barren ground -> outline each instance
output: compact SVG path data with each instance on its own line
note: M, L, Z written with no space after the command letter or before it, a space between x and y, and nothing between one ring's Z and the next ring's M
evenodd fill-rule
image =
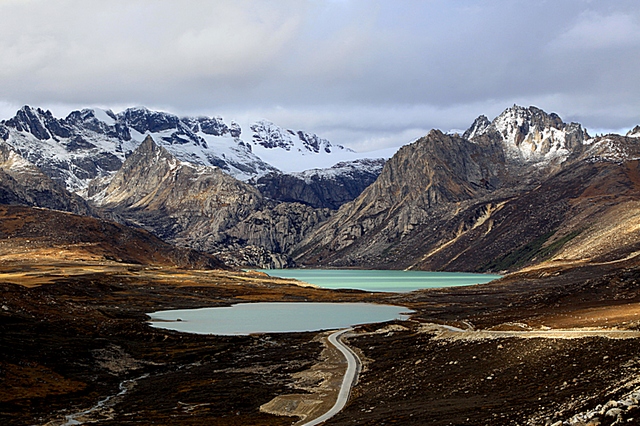
M551 424L585 412L605 425L640 418L640 412L628 395L640 387L640 340L632 335L615 336L607 330L638 330L640 307L639 270L634 258L622 263L571 268L557 266L514 275L487 285L416 292L408 294L375 294L356 291L332 291L294 285L291 281L268 279L264 275L223 271L195 271L83 260L46 263L15 259L0 265L0 423L9 425L64 424L68 415L102 424L231 425L291 425L300 418L266 413L259 408L280 396L310 392L309 401L323 395L323 377L339 378L339 360L326 352L316 333L279 334L229 337L181 334L148 327L146 313L161 309L227 305L242 301L364 301L402 304L418 311L411 321L359 327L349 342L366 364L345 410L326 424L341 425ZM603 330L600 335L543 334L547 329L585 328ZM485 331L448 334L430 325L434 323ZM534 331L536 335L502 334L495 332L506 331ZM609 401L618 401L619 413Z

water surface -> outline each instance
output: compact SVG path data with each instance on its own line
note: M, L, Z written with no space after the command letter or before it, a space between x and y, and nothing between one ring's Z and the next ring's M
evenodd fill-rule
M420 289L437 288L478 284L483 284L502 277L498 275L452 272L401 271L393 270L313 269L270 269L272 270L259 270L272 276L297 279L323 288L334 289L357 289L366 291L393 292L408 292Z
M382 322L397 319L406 319L411 311L407 307L364 303L327 303L305 302L261 302L259 303L245 303L224 307L160 311L149 314L152 319L151 325L155 327L190 333L225 335L245 335L255 333L299 332L346 328L355 325Z

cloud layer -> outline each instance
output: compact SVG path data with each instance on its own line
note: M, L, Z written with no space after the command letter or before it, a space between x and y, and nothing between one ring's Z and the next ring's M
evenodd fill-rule
M144 105L183 114L206 114L244 121L267 118L283 126L313 131L336 142L363 150L403 144L435 127L446 130L467 127L479 113L492 117L511 104L535 105L595 129L620 129L640 124L640 7L637 1L600 2L584 0L529 1L525 0L435 0L419 2L407 0L302 0L166 1L134 0L105 2L26 0L0 1L0 16L4 17L0 32L0 114L8 118L22 104L50 107L60 114L78 106L98 105L118 109L132 105Z

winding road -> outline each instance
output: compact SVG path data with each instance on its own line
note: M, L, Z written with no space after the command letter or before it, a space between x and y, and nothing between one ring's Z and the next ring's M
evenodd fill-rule
M344 356L347 362L347 367L337 399L333 407L321 416L303 424L300 426L313 426L321 424L332 417L343 409L347 402L353 384L356 378L361 365L360 360L354 352L340 341L340 336L347 332L353 330L350 328L337 331L331 334L328 339L330 343L334 345Z

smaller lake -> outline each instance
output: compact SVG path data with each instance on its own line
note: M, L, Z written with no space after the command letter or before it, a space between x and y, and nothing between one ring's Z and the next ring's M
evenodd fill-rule
M304 302L262 302L258 303L243 303L225 307L160 311L149 314L152 319L150 323L153 327L191 333L225 335L246 335L254 333L275 333L317 331L346 328L355 325L382 322L398 319L405 320L412 311L406 307L365 303L326 303Z
M366 291L387 292L407 292L422 289L483 284L502 277L498 275L455 272L400 271L396 270L365 270L343 269L262 269L258 270L271 276L296 279L328 289L357 289Z

